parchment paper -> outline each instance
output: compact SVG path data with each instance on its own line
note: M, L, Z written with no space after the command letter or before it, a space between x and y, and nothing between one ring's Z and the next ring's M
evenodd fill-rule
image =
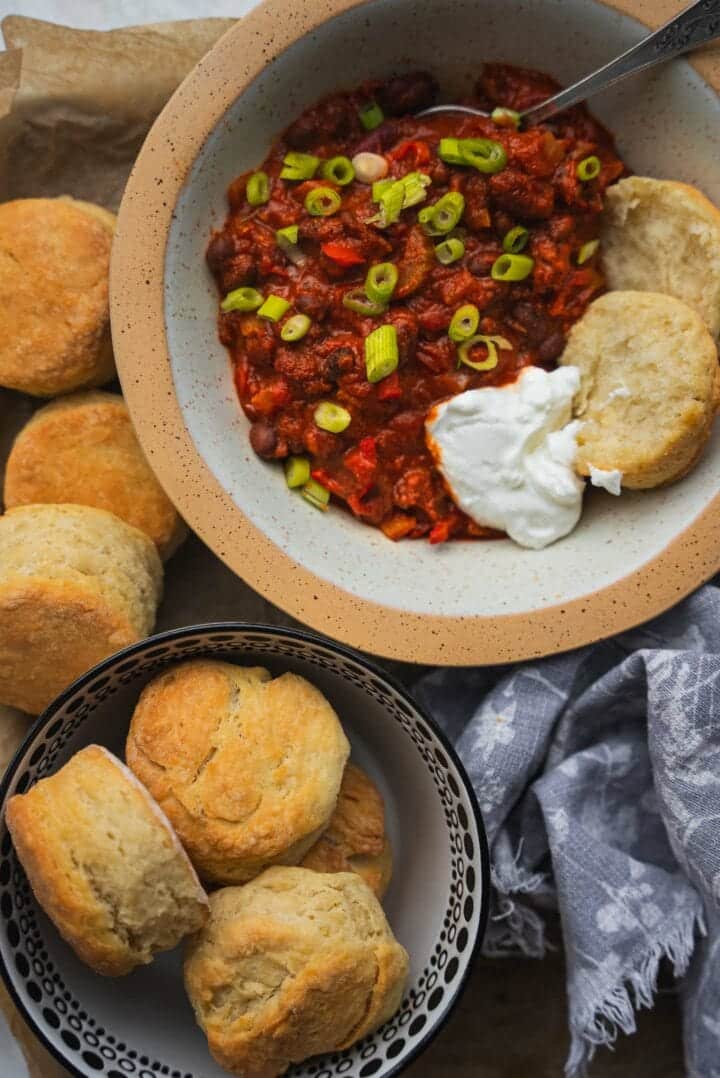
M215 18L101 32L72 30L36 20L10 16L1 23L8 51L0 54L0 201L18 197L72 195L117 209L128 174L150 125L177 85L232 21ZM262 599L192 536L166 567L165 597L158 615L157 630L206 621L237 620L290 623L290 619ZM24 1054L31 1078L62 1078L67 1074L30 1034L4 989L0 986L0 1006ZM39 403L21 394L0 389L0 480L12 441ZM0 705L0 775L4 770L32 720ZM15 1066L0 1052L0 1075L15 1074Z

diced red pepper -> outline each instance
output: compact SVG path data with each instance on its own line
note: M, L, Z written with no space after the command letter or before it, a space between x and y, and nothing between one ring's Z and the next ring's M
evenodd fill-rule
M337 496L343 499L347 499L349 491L348 486L342 483L338 478L331 475L324 469L320 468L316 468L311 471L311 477L321 484Z
M395 161L404 160L407 156L412 156L415 165L421 165L429 163L431 157L430 148L426 142L419 140L405 140L400 143L392 150L385 155Z
M398 399L402 396L402 392L398 372L395 371L378 383L377 396L379 400L389 400Z
M367 259L353 247L347 244L336 242L326 242L321 245L321 250L323 254L338 264L346 267L363 264Z

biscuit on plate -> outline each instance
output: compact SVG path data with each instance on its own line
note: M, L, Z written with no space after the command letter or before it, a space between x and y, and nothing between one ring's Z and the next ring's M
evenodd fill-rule
M157 952L172 948L185 936L200 929L208 917L208 901L188 858L163 813L131 772L106 749L92 744L73 756L58 772L34 785L27 793L10 798L5 816L16 850L40 905L81 959L99 973L110 976L124 975L139 965L149 963Z
M385 892L392 874L392 850L385 831L385 814L382 796L374 783L364 771L352 763L348 763L343 776L336 808L325 831L301 862L301 866L320 872L356 872L380 899Z
M221 1066L246 1078L273 1078L284 1073L290 1064L320 1053L338 1051L358 1041L392 1016L401 1003L408 972L408 955L394 937L376 896L355 873L319 874L305 868L273 868L245 886L224 888L210 896L210 918L200 933L187 943L185 985L199 1023L207 1037L211 1053Z
M103 510L76 505L33 505L12 509L0 518L0 702L37 715L76 677L113 652L150 634L162 590L162 566L155 547L145 534Z
M720 372L715 342L695 309L666 294L643 292L611 292L594 301L571 331L560 364L579 367L582 382L574 404L574 414L584 422L577 436L578 448L576 467L581 475L590 475L590 468L622 472L622 487L637 489L655 487L681 478L696 463L707 441L720 398Z
M108 294L108 275L112 235L108 226L70 199L20 199L0 205L0 386L44 397L104 384L115 376L110 333Z
M680 182L632 175L607 188L600 246L602 267L609 289L647 291L665 293L684 301L697 310L714 336L720 334L720 211L696 188Z
M77 503L107 510L146 533L155 543L161 556L167 558L187 534L185 526L151 470L135 435L127 408L121 396L101 391L88 391L63 397L39 409L16 438L6 464L4 498L6 508L36 503Z
M245 883L271 864L297 864L325 829L335 808L349 746L337 716L325 697L305 679L289 672L272 679L268 671L209 660L193 660L168 669L144 688L132 718L126 748L127 762L166 812L201 876L216 883Z

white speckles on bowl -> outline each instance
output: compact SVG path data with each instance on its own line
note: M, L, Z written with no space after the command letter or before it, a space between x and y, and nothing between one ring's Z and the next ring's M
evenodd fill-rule
M230 31L186 81L154 127L130 182L120 217L113 271L113 324L119 371L138 432L154 467L191 526L248 582L296 617L358 647L397 658L449 664L507 661L578 645L642 620L670 604L718 569L720 557L713 535L719 512L714 500L720 484L720 444L717 435L697 469L676 487L614 499L593 491L580 525L571 536L540 552L522 550L509 542L451 543L440 549L423 542L394 543L337 509L322 515L288 494L280 468L261 462L250 450L245 419L234 392L228 358L216 335L217 292L203 261L210 230L223 220L228 182L263 159L272 138L307 105L332 90L407 67L432 69L448 97L468 86L483 59L501 60L546 69L566 83L621 51L645 32L637 21L595 0L451 0L418 6L407 0L310 3L297 12L284 0L269 0ZM617 137L620 152L633 170L695 182L720 203L720 100L688 63L677 62L652 75L642 75L592 104ZM702 69L720 86L720 63L715 55ZM622 8L640 16L650 5L625 0ZM668 15L672 5L657 3L652 16Z

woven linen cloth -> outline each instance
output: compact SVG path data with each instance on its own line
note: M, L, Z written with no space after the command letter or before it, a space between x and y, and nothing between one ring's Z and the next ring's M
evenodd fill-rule
M709 584L668 613L637 630L571 653L515 667L431 671L414 684L416 694L451 736L474 784L487 829L491 852L493 893L485 950L490 956L518 952L541 958L545 950L543 911L554 906L559 913L566 955L570 1051L566 1067L567 1078L581 1078L596 1048L635 1030L635 1008L652 1005L660 959L668 958L681 982L686 1063L688 1078L720 1078L720 588Z

